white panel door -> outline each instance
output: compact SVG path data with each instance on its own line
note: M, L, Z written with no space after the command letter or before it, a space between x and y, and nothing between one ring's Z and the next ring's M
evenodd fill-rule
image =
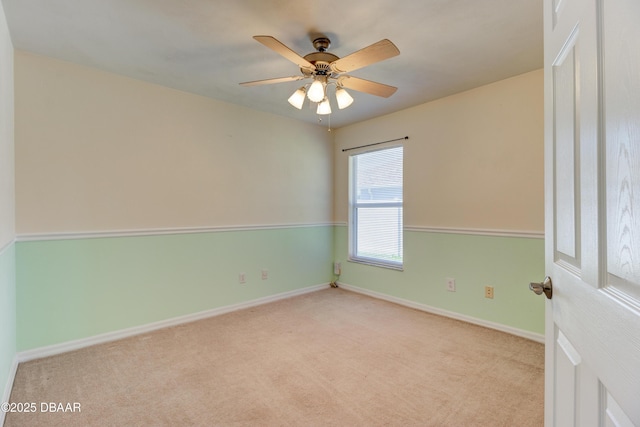
M640 426L640 0L544 0L545 86L545 169L546 271L553 281L553 294L546 304L546 354L545 425L550 426Z

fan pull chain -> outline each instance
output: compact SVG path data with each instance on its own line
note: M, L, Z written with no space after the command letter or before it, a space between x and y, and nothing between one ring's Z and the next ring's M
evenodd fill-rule
M328 132L330 132L332 131L331 126L331 114L330 114L326 116L328 116ZM320 115L318 115L318 123L321 124L322 124L322 116Z

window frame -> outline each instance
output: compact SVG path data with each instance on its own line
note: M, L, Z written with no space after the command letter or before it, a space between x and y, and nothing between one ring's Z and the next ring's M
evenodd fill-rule
M349 240L348 261L358 263L379 267L403 271L404 269L404 144L395 144L395 145L379 148L360 151L349 155L348 165L349 189L349 197L348 228ZM357 156L374 152L387 150L396 148L402 148L402 166L403 170L402 189L402 200L398 201L374 202L357 202L357 169L356 160ZM398 262L384 259L368 257L357 254L358 242L358 208L400 208L402 213L401 219L400 236L402 240L402 247L401 254L402 260Z

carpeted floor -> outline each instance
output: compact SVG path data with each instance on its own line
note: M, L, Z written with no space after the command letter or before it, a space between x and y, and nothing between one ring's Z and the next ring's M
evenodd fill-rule
M5 426L420 426L543 426L543 344L447 318L440 317L340 289L328 289L176 327L21 364L16 376L10 402L36 403L37 413L7 413ZM42 402L61 403L64 409L72 409L77 402L81 412L51 412L48 403L43 413Z

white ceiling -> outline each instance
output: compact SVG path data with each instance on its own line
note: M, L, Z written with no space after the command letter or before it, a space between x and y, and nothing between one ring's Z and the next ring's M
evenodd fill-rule
M334 108L330 124L335 128L392 112L543 67L542 4L540 0L251 0L2 0L12 39L15 48L57 58L229 102L317 124L316 113L305 106L301 111L290 106L286 99L302 84L293 82L265 86L241 87L239 82L296 75L300 72L294 64L252 39L252 35L272 35L302 56L314 51L310 38L323 33L333 41L329 51L342 57L387 37L399 48L401 55L350 73L354 76L398 87L398 91L387 99L352 91L355 103L345 111Z

